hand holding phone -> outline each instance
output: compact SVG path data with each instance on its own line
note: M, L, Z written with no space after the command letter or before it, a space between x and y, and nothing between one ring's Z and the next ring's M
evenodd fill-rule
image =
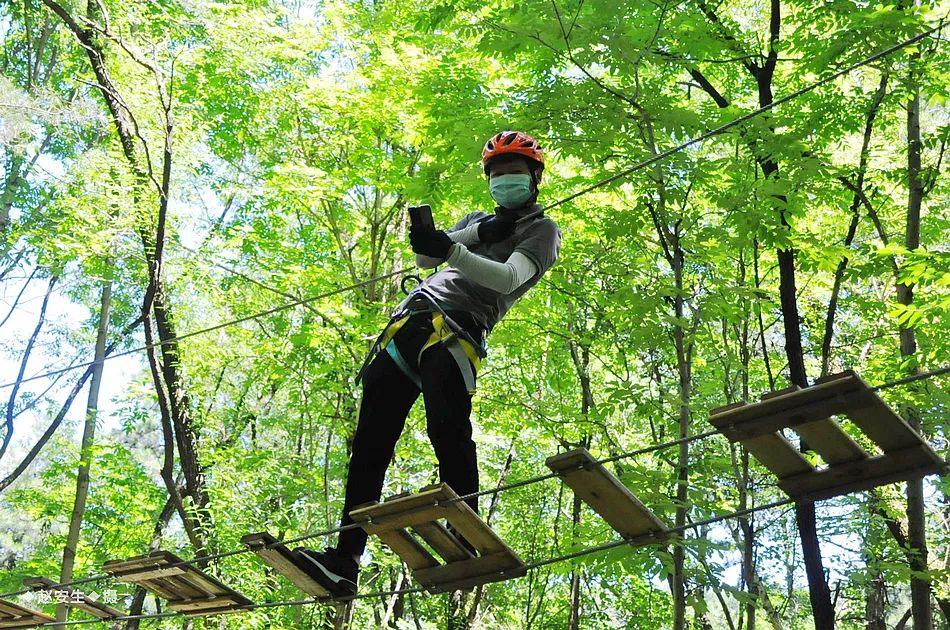
M434 221L432 216L431 207L428 205L423 205L419 206L410 206L408 209L412 226L431 230L435 229Z

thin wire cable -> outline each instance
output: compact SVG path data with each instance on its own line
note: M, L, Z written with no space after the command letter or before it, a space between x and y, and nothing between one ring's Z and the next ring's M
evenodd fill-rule
M528 220L547 210L554 208L651 165L664 158L729 129L784 103L813 90L845 74L904 48L942 29L947 16L940 18L938 25L911 38L844 68L814 83L797 90L770 103L704 133L684 143L669 149L593 184L519 219L519 223ZM410 267L379 276L323 294L298 300L255 314L224 322L208 328L194 331L166 340L108 356L103 361L124 356L216 330L278 312L306 303L322 299L411 271ZM47 372L32 376L19 382L24 383L72 370L90 366L97 362L92 361L61 369ZM0 384L0 389L15 386L16 382Z
M325 604L402 594L408 594L425 592L425 587L412 587L412 588L381 591L338 597L329 600L314 598L252 604L234 607L225 612L245 611L262 608L316 604ZM635 543L638 538L615 540L558 556L530 562L519 568L518 571L529 570ZM783 499L713 517L666 529L667 534L679 533L688 529L719 522L786 505L793 502L793 499ZM101 623L138 619L150 619L181 616L181 613L170 613L166 612L116 617L111 619L96 619L46 623L39 627L57 627L63 625L75 625ZM498 571L493 574L509 579L521 576L508 571Z
M352 600L389 596L399 594L405 594L420 593L426 590L422 587L413 587L405 589L396 589L388 591L382 591L338 597L331 600L311 598L273 602L266 602L237 606L221 613L239 612L265 608L314 604L323 604L344 602ZM134 615L126 615L103 619L91 619L60 622L48 622L35 627L59 627L65 625L82 625L100 623L112 623L119 621L168 618L173 617L183 617L183 613L173 612L165 612Z
M831 75L705 133L691 140L663 152L562 199L544 207L536 214L563 204L648 166L670 155L739 124L794 98L802 95L849 72L890 54L922 39L942 29L947 16L942 16L938 25L911 38L836 72ZM217 330L355 289L411 271L411 266L321 294L298 300L258 313L180 335L173 338L111 355L101 360L104 361ZM950 372L950 366L937 370L907 377L872 387L872 392ZM360 524L352 524L275 543L266 547L288 544L356 528ZM249 552L251 549L238 549L170 564L169 567L192 564ZM96 360L37 375L18 381L23 383L93 365ZM605 458L596 463L608 463L632 456L666 448L665 444ZM508 490L556 477L559 473L550 473L511 484L502 489ZM106 574L59 584L55 588L92 582L113 577ZM446 502L453 502L488 494L502 492L500 487L457 497ZM716 430L675 440L674 445L716 435ZM27 593L33 589L28 589L1 595L5 597ZM0 389L18 384L14 382L0 385Z
M709 438L720 434L716 429L692 435L595 460L595 464L602 465L684 444ZM561 476L563 472L551 472L492 488L465 494L436 502L435 506L444 506L482 496L495 494L545 481ZM296 543L362 527L358 522L347 525L303 534L299 536L256 547L254 549L267 549ZM870 391L877 391L945 374L950 372L950 365L937 369L870 387ZM194 565L199 563L252 552L251 548L242 548L193 558L163 565L163 568ZM57 589L114 578L109 574L100 574L52 586ZM24 589L2 594L0 598L4 598L29 593L36 589ZM430 509L433 505L424 505L402 514L409 514ZM706 524L701 521L690 525Z
M626 177L636 171L651 165L673 154L721 133L779 105L794 99L836 79L841 76L910 45L942 29L949 14L941 18L938 25L907 40L844 68L814 83L804 87L750 112L672 148L666 150L615 174L601 180L518 220L521 221L528 220L547 210L556 207L608 184Z
M711 524L790 504L796 500L790 498L786 498L758 506L743 509L678 526L666 529L665 533L671 534L680 533L692 528ZM526 563L525 566L528 570L610 549L636 542L636 539L624 539L616 540L548 559Z
M484 490L469 493L436 502L435 506L446 506L482 496L495 494L541 482L561 476L561 472L551 472L507 484ZM683 437L654 445L595 460L594 464L604 464L653 452L718 435L718 431L713 430L707 432ZM346 525L305 534L263 545L257 546L253 549L266 549L288 545L363 527L358 522ZM171 568L191 565L255 551L249 548L241 548L193 558L163 565L162 568ZM49 587L58 589L69 586L99 581L113 578L111 574L104 573ZM424 511L434 506L427 504L402 513L401 515ZM0 598L25 594L35 589L28 589L2 594Z
M301 305L343 293L412 271L415 267L407 267L366 280L316 295L300 299L260 312L236 319L223 322L210 327L185 333L169 339L141 346L104 357L101 362L151 349L192 337L211 332L282 311ZM0 384L1 389L51 376L94 365L97 361L90 361L38 374L19 381Z
M933 370L886 382L876 386L870 387L871 391L877 391L921 380L928 379L950 373L950 365Z

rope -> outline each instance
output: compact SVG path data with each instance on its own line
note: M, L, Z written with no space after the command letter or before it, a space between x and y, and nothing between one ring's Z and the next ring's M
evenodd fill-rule
M668 156L731 128L777 106L800 96L847 73L912 44L943 28L947 16L943 16L937 26L832 74L816 82L709 131L691 140L663 152L544 207L522 221L565 203L631 174ZM129 355L180 340L214 331L362 287L411 271L414 268L405 268L324 293L298 300L254 314L180 335L168 340L142 346L105 357L102 361ZM616 455L595 462L602 464L709 437L719 432L710 431L682 438L658 445ZM496 488L467 494L445 502L446 504L521 487L560 476L553 472ZM761 510L790 503L793 499L788 499L666 530L672 534L698 525L709 524ZM627 544L627 539L609 543L563 556L526 565L532 568ZM884 383L870 389L876 391L950 372L950 365L939 369ZM264 546L263 548L288 544L356 528L362 526L355 523L349 525L310 534ZM251 549L238 549L170 564L167 567L182 566L249 552ZM39 374L17 382L23 383L94 365L96 360ZM108 573L56 585L54 588L83 584L111 578ZM296 600L296 601L254 605L246 608L315 603L321 600ZM154 618L179 614L162 613L156 616L121 617L116 619ZM0 595L3 598L28 593L34 589L27 589ZM395 594L401 592L417 592L423 589L409 589L404 591L391 591L383 594ZM100 620L65 622L71 624L100 622ZM17 385L13 382L0 385L0 389ZM377 594L350 597L352 598L369 597Z
M705 439L720 434L716 429L705 432L687 436L648 447L633 450L595 460L595 464L601 465ZM504 492L559 477L561 473L551 472L492 488L462 495L455 498L437 502L439 506L447 505L482 496ZM358 522L347 525L308 533L295 537L260 546L254 549L265 549L292 544L362 527ZM877 391L924 379L936 377L950 372L950 365L937 369L870 387L870 391ZM168 568L180 566L187 566L250 552L252 549L242 548L198 557L164 565ZM50 588L59 588L89 583L113 578L110 574L101 574L63 583ZM0 599L28 593L35 589L24 589L17 591L1 594ZM426 505L403 513L408 514L429 509L433 506ZM708 524L700 521L689 526ZM783 504L792 500L786 500L778 503Z
M720 434L716 429L705 432L687 436L648 447L632 450L597 460L593 463L601 465L705 439ZM466 494L450 499L438 502L439 507L487 495L495 494L549 480L562 474L557 472L551 472L492 488ZM362 527L358 522L347 525L308 533L295 537L260 546L254 549L266 549L329 536L333 534ZM870 387L870 391L877 391L945 374L950 373L950 365L937 369ZM251 552L251 549L243 548L198 557L164 565L164 568L187 566ZM100 574L56 585L50 588L59 588L89 583L114 578L109 574ZM35 589L24 589L17 591L0 594L0 599L29 593ZM429 509L433 506L425 505L402 514L408 514ZM701 520L689 526L707 524ZM786 500L778 503L786 503L792 500Z
M437 506L445 506L486 495L494 494L534 484L560 476L560 473L552 472L488 489L465 494L438 502ZM719 433L714 430L703 433L676 439L648 447L637 449L601 459L595 460L595 464L604 464L665 449L674 446L707 438ZM324 537L337 533L363 527L358 523L351 524L310 533L264 545L256 546L255 550L284 546L316 538ZM193 558L163 565L162 568L169 568L192 565L231 556L252 552L254 550L243 548ZM50 588L60 588L104 580L114 578L111 574L104 573L73 581L62 583ZM27 589L1 594L0 598L4 598L29 593L35 589ZM401 516L431 509L432 505L424 505L402 513Z
M330 600L315 598L262 603L238 606L223 612L245 611L263 608L314 604L336 603L354 600L425 592L425 587L413 587L405 589L398 589L337 597ZM635 538L614 540L598 545L553 557L526 563L523 568L519 567L519 571L530 570L638 542ZM688 529L719 522L786 505L793 502L793 499L785 499L724 514L663 530L667 534L679 533ZM151 619L182 616L176 612L121 616L109 619L96 619L46 623L39 627L56 627L64 625L74 625L110 622L138 619ZM507 571L498 571L493 574L503 577L518 577Z
M100 362L132 354L218 330L305 304L343 293L412 271L415 267L407 267L363 281L309 297L304 298L260 312L236 319L223 322L210 327L185 333L172 338L110 355L104 358ZM94 365L96 360L38 374L17 382L12 382L0 384L1 389L47 377Z
M886 382L870 388L871 391L878 391L901 385L950 373L950 365L933 370Z
M684 143L671 148L561 199L519 219L519 222L531 219L547 210L554 208L651 165L662 159L751 119L777 106L813 90L845 74L904 48L942 29L948 16L944 15L938 25L911 38L868 57L813 83L702 134ZM105 357L102 362L210 332L251 320L368 285L398 275L407 273L415 269L410 267L382 275L322 294L294 301L268 310L187 333L154 344L142 346ZM23 383L93 365L93 361L39 374L18 382ZM15 386L17 382L0 384L0 389Z

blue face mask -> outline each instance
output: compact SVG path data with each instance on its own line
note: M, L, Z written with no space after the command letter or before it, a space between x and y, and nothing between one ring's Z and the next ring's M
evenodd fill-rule
M498 204L509 209L514 209L523 206L532 196L531 175L522 173L511 173L491 177L489 185L491 195Z

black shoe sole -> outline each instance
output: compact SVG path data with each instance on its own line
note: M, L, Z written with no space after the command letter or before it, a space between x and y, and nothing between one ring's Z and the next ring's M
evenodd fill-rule
M327 590L334 597L343 597L355 595L357 591L357 585L355 581L335 573L307 554L298 549L293 552L301 561L302 569L313 579Z

